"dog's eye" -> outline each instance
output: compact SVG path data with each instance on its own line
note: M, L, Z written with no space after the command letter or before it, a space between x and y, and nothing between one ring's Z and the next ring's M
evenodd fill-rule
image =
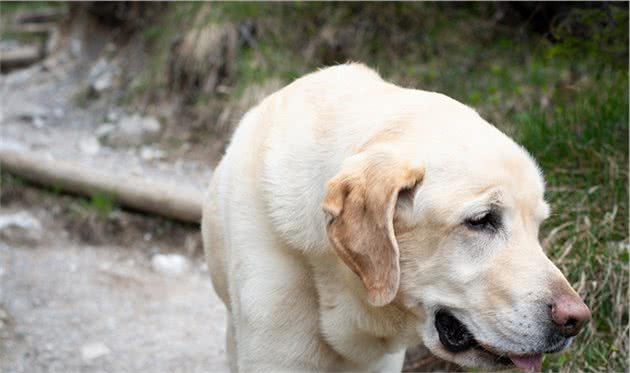
M500 219L499 214L493 211L490 211L479 215L472 218L466 219L464 223L469 229L480 231L489 231L493 232L497 230L500 226Z

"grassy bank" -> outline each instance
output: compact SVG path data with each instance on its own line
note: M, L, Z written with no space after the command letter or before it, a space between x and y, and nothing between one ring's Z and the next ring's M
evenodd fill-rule
M526 147L540 163L547 180L547 195L554 212L542 229L541 238L549 253L593 310L593 320L566 353L545 357L544 368L549 371L627 371L628 328L628 6L599 9L576 9L553 23L546 34L530 32L525 21L515 26L496 19L497 8L486 4L458 6L431 3L399 4L340 5L304 4L219 4L176 4L171 22L188 22L190 28L201 28L211 24L255 25L252 41L241 46L235 65L235 77L228 95L199 94L197 105L206 106L216 102L226 105L240 100L247 89L275 79L285 83L315 68L349 60L360 61L378 69L384 77L406 86L442 92L478 109L482 115ZM150 33L152 44L163 45L164 36L156 28ZM212 117L201 118L203 129L214 136Z
M570 352L545 359L549 370L571 371L627 371L628 331L628 78L627 71L603 69L588 76L591 81L580 87L567 98L547 109L535 107L514 116L514 121L520 130L518 138L540 163L546 175L548 185L547 198L551 203L554 213L545 225L541 235L551 255L592 309L593 319L585 333L580 334Z

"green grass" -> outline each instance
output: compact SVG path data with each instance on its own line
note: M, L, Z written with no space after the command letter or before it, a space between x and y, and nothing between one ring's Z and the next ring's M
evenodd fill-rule
M95 211L100 216L104 218L108 217L111 213L116 207L115 199L112 195L104 193L99 192L93 194L90 198L89 202L84 203L86 207Z
M539 162L545 173L548 185L547 198L555 211L545 225L541 235L553 260L564 272L592 309L593 319L586 331L578 337L572 349L563 355L545 358L545 368L555 371L627 371L628 331L628 97L628 71L604 70L594 74L592 84L574 93L573 97L546 111L536 107L515 116L514 120L520 131L518 138Z
M0 12L3 16L6 15L13 15L16 13L24 11L34 11L59 7L64 5L63 2L51 1L2 1L0 4Z
M72 214L76 220L91 220L101 224L106 224L120 208L116 201L115 196L107 193L99 192L93 192L90 197L76 197L65 199L71 202L67 205L63 206L66 211ZM28 192L34 192L36 185L20 177L10 174L6 171L0 170L0 197L3 197L1 203L11 203L15 201L27 201L26 203L32 203L33 197ZM61 185L55 184L50 186L38 189L38 194L44 198L57 199L64 196L67 191Z

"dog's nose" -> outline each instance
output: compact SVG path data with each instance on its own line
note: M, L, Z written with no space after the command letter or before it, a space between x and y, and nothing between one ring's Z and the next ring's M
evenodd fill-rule
M551 306L551 317L559 332L566 337L571 337L577 335L584 325L591 318L591 313L589 309L583 301L577 297L566 295L561 295Z

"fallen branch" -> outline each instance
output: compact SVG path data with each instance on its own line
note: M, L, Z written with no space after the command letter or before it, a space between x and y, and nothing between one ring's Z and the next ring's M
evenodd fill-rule
M33 45L26 45L20 47L5 51L0 52L0 71L4 72L19 68L28 66L42 59L43 55L39 46Z
M76 162L47 158L37 154L0 149L0 166L5 170L10 173L36 183L55 187L70 192L90 196L100 192L114 197L117 203L131 208L188 222L199 223L201 216L202 192L195 187L155 180L117 173L98 171Z
M24 34L39 35L46 36L52 33L56 26L56 23L34 23L30 24L23 24L14 26L7 29L6 32L17 34Z
M66 12L62 9L43 9L39 10L33 11L28 11L20 13L15 16L15 23L20 24L47 23L55 22L63 18Z

